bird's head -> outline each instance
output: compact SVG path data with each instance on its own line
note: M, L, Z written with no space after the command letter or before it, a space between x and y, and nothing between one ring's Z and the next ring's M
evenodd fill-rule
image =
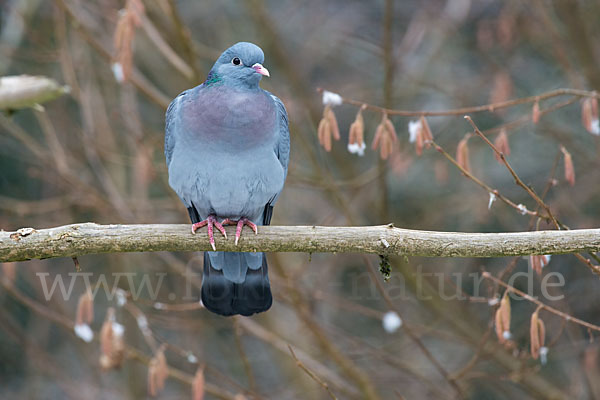
M262 76L270 76L268 70L261 65L264 61L264 54L261 48L251 43L245 42L240 42L225 50L215 63L210 72L207 79L207 83L221 81L225 84L235 86L253 88L257 87Z

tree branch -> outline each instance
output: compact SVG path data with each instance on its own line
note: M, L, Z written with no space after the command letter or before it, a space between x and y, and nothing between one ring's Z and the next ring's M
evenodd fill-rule
M260 226L258 236L246 230L237 247L233 241L235 227L227 227L229 240L215 234L218 251L234 251L362 253L435 257L492 257L593 252L600 251L600 229L496 233L470 233L423 231L396 228L391 224L379 226L346 227L298 226ZM130 252L168 251L206 251L211 249L204 230L192 236L189 225L100 225L92 223L83 223L45 229L22 228L15 232L0 232L0 262L6 262L61 257L74 257L88 254Z
M486 111L491 112L501 109L509 108L518 105L532 103L559 96L568 95L582 98L585 97L600 98L600 94L595 91L589 91L566 88L549 91L538 95L509 100L501 102L482 105L465 107L454 109L435 111L420 110L420 111L390 109L366 103L356 100L342 97L342 103L348 104L385 114L389 116L397 115L398 116L440 116L461 115L478 112L482 112ZM318 92L322 93L325 89L317 88Z

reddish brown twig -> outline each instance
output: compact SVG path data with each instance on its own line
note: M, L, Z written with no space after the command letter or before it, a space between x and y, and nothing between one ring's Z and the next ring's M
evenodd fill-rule
M500 151L497 148L478 128L473 121L470 116L467 115L463 118L467 119L472 126L476 134L484 140L492 149L509 171L513 177L516 184L522 187L536 202L539 206L545 210L547 214L549 219L553 222L557 229L560 229L559 225L556 219L552 213L550 209L536 193L519 178L519 177L506 159L505 155Z
M545 210L551 222L552 222L556 229L569 229L565 225L561 223L555 218L547 204L536 194L534 190L525 184L516 173L506 159L505 155L497 149L497 147L482 133L473 121L470 116L467 115L463 118L467 119L472 126L476 134L484 140L500 158L502 162L510 172L514 179L516 184L521 187L535 200L539 207ZM594 273L600 275L600 266L594 265L590 260L585 258L580 254L575 254L576 257ZM595 255L592 256L596 259Z
M482 277L488 279L514 293L537 305L541 308L558 316L569 322L572 322L587 328L591 330L600 331L600 326L592 324L577 318L565 313L545 304L534 297L510 285L495 277L487 271L482 272Z
M308 375L327 391L330 398L337 400L337 398L332 392L329 387L327 383L320 378L313 372L302 363L297 357L292 347L288 343L288 348L298 367L302 369Z
M568 95L579 97L600 98L598 92L573 89L566 89L558 89L546 92L539 95L532 96L477 106L472 106L454 109L439 111L416 110L416 111L390 109L368 104L365 105L366 109L389 115L406 116L440 116L463 115L468 113L472 113L489 111L489 112L512 107L523 104L531 103L559 96ZM359 101L342 97L343 103L361 107L366 103ZM319 93L325 89L318 88ZM529 114L526 119L530 120Z
M434 147L439 152L455 166L461 171L464 176L471 180L484 189L492 196L494 196L519 212L536 217L544 219L548 219L547 215L540 214L539 212L529 210L518 205L503 195L496 189L494 189L476 177L460 165L453 157L434 141L432 141Z
M462 390L456 381L452 378L450 374L439 362L409 326L405 325L404 324L403 329L423 354L443 377L454 390L459 397L463 397ZM378 278L375 268L367 256L363 255L362 257L364 261L368 266L368 270L373 282L376 284L377 289L384 299L387 305L400 316L402 315L401 311L394 303L385 290L381 282Z

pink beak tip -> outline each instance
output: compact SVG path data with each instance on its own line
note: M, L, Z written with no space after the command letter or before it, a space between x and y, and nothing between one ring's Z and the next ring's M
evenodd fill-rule
M264 76L270 77L270 73L269 73L268 69L267 69L259 63L257 63L252 66L252 67L256 72Z

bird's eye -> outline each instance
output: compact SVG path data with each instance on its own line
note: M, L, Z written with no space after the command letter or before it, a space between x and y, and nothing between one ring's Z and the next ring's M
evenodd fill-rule
M241 62L240 58L236 57L232 59L232 64L236 65L240 65L241 63Z

